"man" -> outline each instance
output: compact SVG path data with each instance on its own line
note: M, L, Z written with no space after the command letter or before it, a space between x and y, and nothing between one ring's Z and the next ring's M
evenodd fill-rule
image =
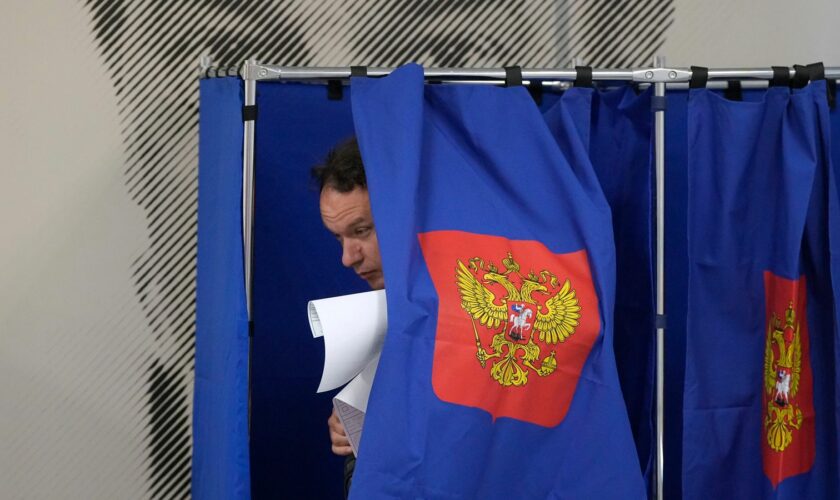
M312 174L320 187L320 211L324 225L336 238L342 246L342 265L351 268L375 290L385 288L378 243L372 216L364 169L357 142L354 138L340 144L328 154L323 164L312 169ZM344 429L334 409L327 423L333 452L345 457L344 484L345 498L348 494L355 464L355 459Z

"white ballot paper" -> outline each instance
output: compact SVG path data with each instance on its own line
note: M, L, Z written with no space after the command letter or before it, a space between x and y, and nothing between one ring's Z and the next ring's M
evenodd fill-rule
M323 336L325 344L325 359L321 382L317 392L323 392L337 388L346 383L361 372L380 352L387 326L387 312L385 290L374 291L310 301L308 305L309 322L314 338Z
M354 455L358 456L358 451L368 399L380 356L377 354L364 370L346 385L333 399L334 407L347 435Z
M387 312L385 290L374 291L312 301L308 303L309 322L314 338L323 337L325 342L325 359L321 382L317 392L324 392L348 384L333 399L334 408L347 434L353 453L357 456L369 394L378 364L379 356L387 327Z

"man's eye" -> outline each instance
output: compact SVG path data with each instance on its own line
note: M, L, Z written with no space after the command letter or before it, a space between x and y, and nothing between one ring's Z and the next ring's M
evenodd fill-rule
M360 227L355 229L354 234L357 236L365 236L370 232L371 228L369 227Z

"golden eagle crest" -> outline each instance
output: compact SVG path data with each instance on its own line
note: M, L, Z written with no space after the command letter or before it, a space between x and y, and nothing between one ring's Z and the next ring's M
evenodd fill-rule
M520 267L509 251L507 257L502 260L504 271L478 257L471 258L466 265L459 259L456 266L456 281L461 299L461 306L471 318L477 350L476 356L483 369L488 359L497 358L493 363L489 374L502 386L524 386L528 381L529 369L543 377L553 374L557 366L554 350L541 359L541 347L534 341L536 336L542 344L552 345L563 342L573 334L579 323L581 307L568 278L560 285L557 277L546 269L536 274L532 271L525 276L519 273ZM476 321L492 332L492 340L487 348L483 345L476 326Z
M768 323L765 350L764 377L764 386L767 397L767 412L764 423L767 441L771 449L778 452L784 451L793 440L792 429L799 430L803 419L802 412L795 400L800 384L800 375L802 367L802 354L800 336L800 327L791 301L785 315L785 324L773 313Z

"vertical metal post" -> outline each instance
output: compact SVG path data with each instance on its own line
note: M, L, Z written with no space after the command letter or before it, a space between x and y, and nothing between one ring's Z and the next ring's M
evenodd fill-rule
M664 322L665 312L664 302L665 278L664 260L665 198L665 113L664 106L658 106L654 112L654 136L656 191L656 476L655 495L658 500L663 500L664 466L664 343L665 326ZM665 98L666 82L655 82L654 95L660 98ZM654 61L654 66L658 68L665 67L665 57L657 56Z
M253 235L254 213L254 187L255 183L254 152L255 120L244 120L243 149L242 194L242 226L243 246L244 280L247 316L249 327L248 365L248 427L250 431L251 415L251 370L253 322L252 303L253 281ZM256 82L250 69L258 63L254 60L249 60L244 63L242 74L244 82L244 106L252 106L256 105Z
M254 199L254 138L255 124L254 120L244 121L243 165L242 184L242 225L245 289L248 320L252 320L252 274ZM255 106L256 92L256 80L250 78L249 66L256 64L256 61L250 60L245 62L245 68L243 72L244 84L244 106Z

